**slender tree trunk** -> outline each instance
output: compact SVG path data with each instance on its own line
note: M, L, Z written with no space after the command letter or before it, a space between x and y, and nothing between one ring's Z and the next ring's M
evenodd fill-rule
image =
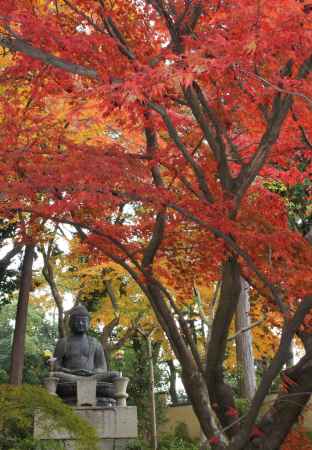
M169 390L171 401L173 405L178 403L178 397L176 389L176 373L177 371L175 366L173 360L168 360L167 363L170 372L169 383Z
M294 343L293 340L290 346L289 353L289 357L286 363L287 368L290 368L294 366L295 364L295 352Z
M242 397L251 400L255 394L256 388L256 377L252 344L252 334L249 328L251 324L250 317L249 286L246 280L241 277L241 291L235 317L235 322L236 332L247 330L237 335L235 339L236 343L236 352L238 367L241 373L241 393Z
M22 384L24 362L25 342L27 319L27 314L29 298L32 282L32 270L34 255L34 245L26 245L22 267L20 288L19 292L17 310L11 357L11 362L9 382L14 385L18 385Z
M145 339L147 339L148 352L149 366L149 386L151 406L152 426L152 449L157 450L157 424L156 413L155 390L155 386L154 367L152 345L150 335Z
M50 287L51 292L57 308L58 312L58 327L59 337L61 338L66 335L64 315L63 299L59 291L55 280L53 268L51 264L47 255L43 248L42 252L44 260L44 267L42 272L46 280Z

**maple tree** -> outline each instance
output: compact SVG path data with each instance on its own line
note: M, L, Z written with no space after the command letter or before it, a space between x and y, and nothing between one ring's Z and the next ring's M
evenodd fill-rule
M158 0L53 0L1 0L0 44L13 54L1 70L1 115L4 119L1 128L1 213L5 217L21 214L27 217L28 233L35 240L40 235L38 217L72 225L98 261L112 260L129 273L147 297L181 365L183 382L205 435L215 449L278 449L307 402L311 388L311 280L308 275L312 260L311 246L301 233L289 227L287 201L270 187L274 181L290 187L305 183L307 198L311 195L311 144L311 38L310 3L303 1L246 0L242 1ZM280 344L260 383L246 417L237 418L233 394L224 381L223 366L228 335L241 290L240 275L266 299L266 308L279 314L282 325ZM190 302L194 285L199 279L205 284L221 280L221 286L207 345L207 356L204 364L180 307ZM302 341L307 352L298 363L285 371L293 383L280 393L270 411L255 425L260 408L271 385L288 358L288 350L295 333ZM296 395L296 402L286 401L290 395Z

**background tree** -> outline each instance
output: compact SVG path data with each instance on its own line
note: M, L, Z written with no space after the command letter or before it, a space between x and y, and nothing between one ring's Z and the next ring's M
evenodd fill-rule
M128 393L129 395L128 404L136 405L138 409L138 417L140 438L149 443L153 442L153 427L151 410L150 387L150 376L149 372L147 340L138 331L129 341L124 348L123 356L119 358L117 353L113 363L113 367L118 370L122 370L123 373L130 378ZM152 343L152 350L154 371L157 426L159 426L165 421L165 399L159 394L163 393L167 385L167 375L163 364L160 364L161 359L161 341L154 340Z
M29 298L32 285L32 275L34 255L35 250L33 244L27 244L25 249L21 271L21 277L18 298L14 332L11 355L10 378L10 383L16 385L22 384L25 352L25 341L27 322L27 317Z
M23 382L30 384L40 384L46 375L48 370L45 363L47 356L53 352L54 348L54 344L57 337L57 332L56 328L46 316L46 314L41 307L36 305L31 302L29 306L27 325L25 348L25 361L23 375ZM1 383L7 383L9 378L10 358L11 350L13 339L16 311L17 304L16 301L3 307L0 313L0 347L1 369Z
M12 298L13 292L16 290L18 282L18 271L12 267L12 263L18 264L16 261L22 250L22 245L21 245L13 241L16 234L16 227L14 223L10 223L8 220L2 219L0 222L0 249L2 254L4 253L0 260L0 305L8 303Z

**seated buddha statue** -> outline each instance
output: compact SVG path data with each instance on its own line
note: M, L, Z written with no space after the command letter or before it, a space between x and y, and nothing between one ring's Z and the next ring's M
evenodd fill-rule
M53 369L51 375L65 381L70 381L74 380L78 377L93 377L100 381L107 381L112 382L116 378L120 377L120 372L107 371L107 365L103 349L100 343L94 337L88 336L87 332L89 327L89 313L83 304L78 304L70 311L69 320L69 325L71 334L58 340L54 353L53 364Z

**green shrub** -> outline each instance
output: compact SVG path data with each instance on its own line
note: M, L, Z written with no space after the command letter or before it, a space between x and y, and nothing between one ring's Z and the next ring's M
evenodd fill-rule
M187 430L185 424L181 423L176 428L176 432L174 435L170 434L164 434L160 439L158 443L158 450L198 450L199 446L197 442L193 440L188 437ZM127 450L151 450L151 446L141 439L137 439L131 443L127 446ZM184 437L180 435L184 435Z
M46 422L51 424L50 428L62 430L69 430L75 440L77 440L77 448L81 450L96 450L98 447L98 439L95 431L93 427L80 417L76 415L73 409L62 402L58 397L50 395L45 389L35 386L26 385L20 386L0 385L0 446L1 450L44 450L42 449L58 450L64 447L54 441L49 441L48 445L33 438L33 424L34 414L39 411L42 416L45 417ZM48 424L45 431L49 431Z
M132 441L127 445L127 450L150 450L151 448L150 446L141 439L137 439Z
M174 435L177 438L179 438L187 442L192 442L192 441L189 435L187 426L184 422L180 422L176 425Z
M180 436L176 435L172 435L168 434L169 435L164 435L161 439L159 443L159 450L198 450L198 443L195 442L190 439L186 439Z
M236 398L235 401L236 408L239 414L239 416L243 416L247 412L250 405L250 404L249 400L242 398Z

